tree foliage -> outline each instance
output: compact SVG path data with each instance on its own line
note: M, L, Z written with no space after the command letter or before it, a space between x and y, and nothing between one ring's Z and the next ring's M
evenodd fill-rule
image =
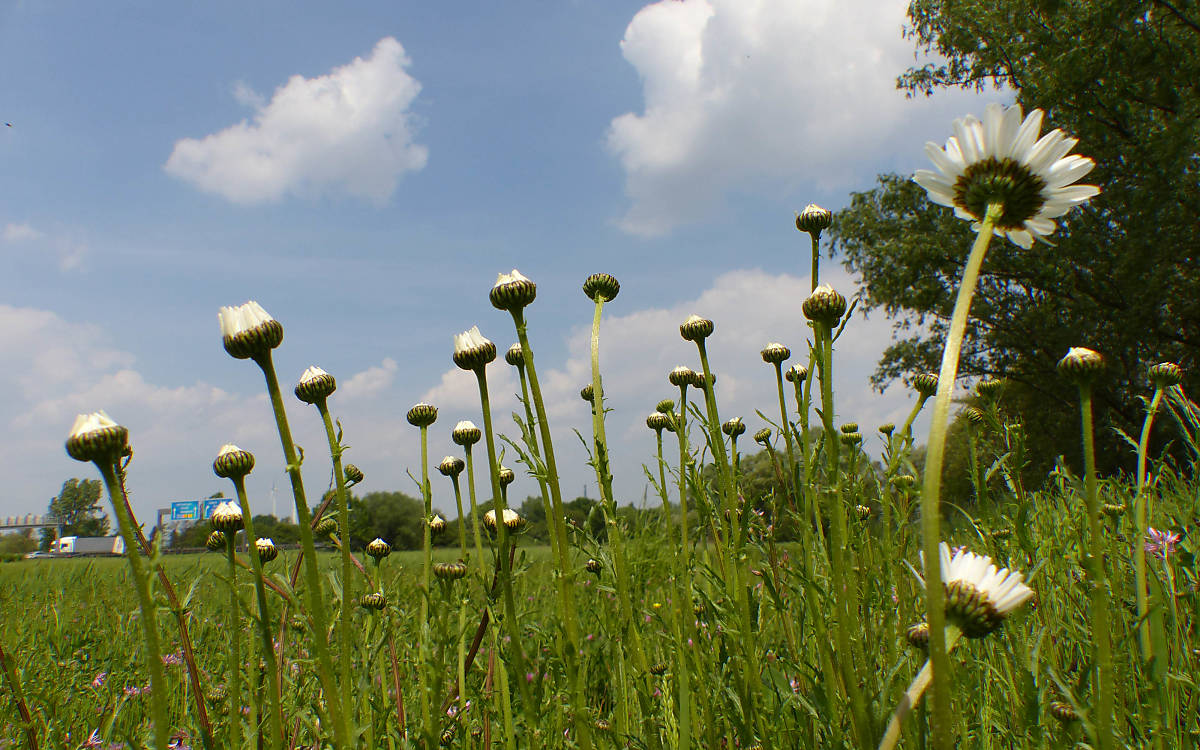
M1104 193L1065 219L1051 242L1026 251L999 239L992 243L974 303L960 371L964 377L1003 376L1015 381L1008 403L1020 413L1042 456L1078 452L1075 390L1056 376L1054 366L1070 346L1087 346L1104 353L1110 368L1096 395L1102 422L1135 433L1143 411L1137 396L1147 392L1145 366L1165 359L1179 362L1188 374L1184 388L1200 387L1200 159L1200 15L1196 2L1174 4L1154 0L916 0L910 4L908 36L937 59L900 75L899 86L915 96L944 88L1008 87L1025 109L1043 108L1049 127L1060 127L1081 139L1075 152L1092 157L1098 166L1086 181L1100 185ZM877 386L919 371L935 370L972 233L968 225L929 201L905 176L881 175L875 188L855 195L833 224L833 245L849 269L861 275L866 309L881 309L896 320L897 340L888 348L873 378ZM1111 468L1128 455L1112 430L1102 430L1101 460Z
M109 530L109 520L101 505L102 483L98 480L73 478L64 482L59 494L50 501L48 512L59 518L63 536L106 536Z

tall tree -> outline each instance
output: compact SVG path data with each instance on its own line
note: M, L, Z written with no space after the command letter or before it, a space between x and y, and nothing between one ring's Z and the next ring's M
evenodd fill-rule
M109 529L109 520L101 504L101 482L97 480L72 478L64 482L60 494L51 499L48 509L49 513L59 518L63 535L90 536L106 536Z
M937 60L902 73L897 84L914 96L945 88L986 89L993 86L1012 90L1025 109L1043 108L1048 123L1080 138L1076 152L1093 158L1098 166L1086 181L1101 185L1103 194L1067 217L1048 245L1026 251L1003 241L993 241L974 304L960 371L964 377L1003 376L1015 381L1008 404L1023 416L1043 458L1078 452L1073 390L1056 376L1054 366L1070 346L1087 346L1105 354L1110 370L1096 395L1110 424L1133 433L1141 420L1140 394L1147 393L1145 366L1166 359L1183 364L1191 391L1200 386L1200 121L1200 8L1194 0L1174 4L1157 0L913 0L906 34ZM854 195L831 229L834 248L864 281L863 300L867 308L881 308L896 319L897 341L887 350L874 376L877 386L920 370L935 370L971 234L967 225L931 202L905 177L883 174L874 189ZM1104 430L1101 452L1107 467L1115 466L1129 456L1111 430Z

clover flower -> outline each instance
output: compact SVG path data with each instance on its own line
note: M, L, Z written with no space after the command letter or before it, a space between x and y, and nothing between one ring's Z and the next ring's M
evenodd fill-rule
M959 548L953 554L946 542L939 544L941 569L946 595L946 613L948 620L958 626L968 638L981 638L996 630L1010 614L1031 598L1034 592L1024 584L1023 573L1005 568L998 570L990 558Z
M932 142L926 144L925 150L936 170L916 170L912 179L926 190L931 201L953 209L957 217L973 221L977 232L990 204L996 203L1003 207L993 232L1026 249L1056 230L1055 219L1100 193L1098 186L1073 184L1091 171L1095 164L1091 159L1068 154L1078 141L1058 128L1039 138L1043 116L1041 109L1034 109L1023 120L1020 105L1007 107L994 103L988 105L982 121L972 115L953 121L954 133L943 148Z

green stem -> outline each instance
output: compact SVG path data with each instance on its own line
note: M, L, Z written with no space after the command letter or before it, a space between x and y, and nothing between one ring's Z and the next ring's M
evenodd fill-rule
M509 554L509 531L504 519L507 502L499 480L499 465L496 453L485 367L481 365L474 371L477 377L484 424L484 434L488 456L496 522L496 531L501 564L500 577L505 611L504 624L508 631L515 669L518 676L517 682L527 726L531 727L536 724L530 718L538 715L537 707L533 705L525 679L526 665L512 584L512 566ZM501 669L502 687L507 672Z
M160 750L166 750L168 737L168 716L166 700L167 686L163 670L156 618L156 608L151 594L149 579L141 558L141 552L133 531L135 524L124 504L119 500L121 489L116 477L114 463L109 460L96 460L96 465L102 475L113 506L129 563L140 608L140 616L146 648L146 657L149 668L151 689L151 706L156 747Z
M317 674L333 725L335 748L343 750L349 747L349 730L334 676L333 665L328 646L328 618L325 598L321 587L309 508L307 503L300 466L291 434L271 353L270 350L254 358L264 375L276 422L292 490L302 546L306 595L312 626L311 633L316 660Z
M819 250L820 236L819 232L810 233L812 258L811 265L811 290L815 290L818 285L820 249Z
M932 672L931 711L932 747L936 750L951 750L952 744L949 662L945 636L944 590L939 552L940 536L940 494L949 409L972 299L995 224L1002 212L1000 204L991 204L982 222L968 258L960 284L942 358L937 392L931 422L924 471L922 499L922 545L925 569L927 620L930 629L929 656Z
M419 626L420 630L420 643L418 673L418 688L421 700L422 728L427 742L433 742L437 736L432 714L430 677L431 671L432 631L430 619L432 560L432 533L431 522L433 515L432 510L431 489L428 478L428 427L423 424L420 428L423 509L422 522L423 530L422 539L423 563Z
M900 738L900 733L905 719L916 705L929 685L932 677L931 663L928 659L922 669L914 679L899 702L890 720L883 737L877 750L890 750L895 747ZM948 633L946 640L948 650L952 650L961 635L961 631L953 625L947 625Z
M572 705L577 742L583 750L590 750L592 725L588 719L586 698L578 664L580 649L580 635L573 592L575 571L569 560L565 515L554 449L545 407L534 363L534 353L527 334L527 326L522 309L512 309L511 313L522 351L529 388L534 404L541 441L545 456L546 478L550 494L554 523L560 543L558 549L558 584L560 617L564 623L569 647L565 661L567 676L572 686Z
M686 433L687 397L687 383L679 385L680 393L680 407L675 425L679 448L679 487L680 509L680 533L683 569L688 581L689 594L691 586L691 549L688 518L688 489L687 474L689 462L689 451Z
M1085 493L1090 541L1091 567L1092 633L1097 674L1097 696L1094 721L1097 742L1100 750L1112 750L1114 740L1112 724L1114 692L1112 671L1111 636L1109 622L1109 601L1104 560L1104 539L1102 533L1097 487L1091 390L1090 384L1084 382L1079 385L1085 469Z
M343 450L327 405L327 400L322 398L315 403L324 425L331 457L336 491L337 510L343 543L339 545L342 565L342 604L340 614L340 674L342 707L349 712L354 708L351 673L353 634L352 618L354 597L353 592L354 571L350 548L349 514L344 475L341 457Z
M538 483L550 538L552 554L558 559L559 555L558 551L565 542L559 538L557 523L555 523L548 485L543 467L535 467L535 475ZM528 443L531 453L537 464L542 463L538 440L535 430L535 420L531 404L528 382L523 363L517 368L522 389L522 402L526 417Z
M226 680L228 684L229 716L228 734L230 746L233 750L241 750L242 744L241 683L242 679L241 648L241 631L236 576L237 567L235 557L237 530L226 532L227 571L229 594L229 606L227 631L228 651Z
M798 494L796 490L796 480L797 466L793 444L793 438L790 420L787 415L785 393L783 383L782 363L778 362L774 364L776 377L777 391L781 418L780 427L784 434L788 460L787 482L784 487L784 492L790 492L794 503ZM774 522L779 523L776 516Z
M851 614L859 611L857 604L857 587L851 582L847 554L846 510L842 492L842 478L839 470L840 434L835 425L835 407L832 388L833 374L831 325L815 322L814 329L820 354L817 361L821 390L821 412L828 465L827 481L833 484L828 511L830 522L830 558L833 591L836 605L835 637L837 642L837 662L850 708L855 734L860 746L866 747L870 740L870 724L854 668L856 661L848 633L860 631Z
M1153 647L1150 632L1150 623L1147 614L1148 607L1146 563L1144 544L1148 522L1147 504L1148 496L1146 491L1148 450L1152 424L1162 399L1164 390L1157 386L1147 410L1139 442L1138 453L1136 493L1134 503L1134 510L1136 530L1134 549L1136 598L1139 638L1143 661L1149 663L1153 655Z
M242 512L247 539L252 541L248 544L247 554L253 570L259 616L259 631L262 656L266 666L270 694L269 699L271 712L269 721L271 737L267 746L271 748L280 748L283 740L280 683L275 651L270 628L270 613L265 591L265 586L262 562L259 556L256 543L257 537L254 530L251 511L245 488L244 476L231 476Z
M452 474L451 479L455 496L458 519L458 531L460 546L460 558L465 561L467 559L466 540L466 530L465 526L466 522L463 511L462 497L458 474Z
M472 452L472 446L469 444L464 446L468 480L468 490L474 538L480 582L485 598L488 590L487 573L483 553L481 526L476 495L475 476Z

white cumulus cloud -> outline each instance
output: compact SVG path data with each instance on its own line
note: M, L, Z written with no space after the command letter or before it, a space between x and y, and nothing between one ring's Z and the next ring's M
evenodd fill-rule
M929 100L908 100L895 87L895 76L913 64L913 42L902 38L906 0L662 0L641 9L627 27L620 50L642 79L644 104L642 113L628 112L612 119L606 143L624 169L630 206L620 224L628 232L644 235L662 234L683 223L705 218L729 191L778 191L780 186L816 185L825 189L848 189L869 180L899 144L918 154L921 142L941 137L967 95L948 95Z
M6 242L14 243L35 240L42 238L44 234L32 226L26 223L17 224L15 223L9 223L5 225L2 235Z
M286 195L310 195L339 192L380 202L390 198L402 174L425 167L429 149L414 142L414 125L410 107L422 86L405 69L412 63L399 42L388 36L377 43L372 53L312 79L295 74L267 100L239 81L233 92L238 102L255 109L254 117L199 139L185 138L177 141L164 167L168 174L237 203L248 204L279 200Z

